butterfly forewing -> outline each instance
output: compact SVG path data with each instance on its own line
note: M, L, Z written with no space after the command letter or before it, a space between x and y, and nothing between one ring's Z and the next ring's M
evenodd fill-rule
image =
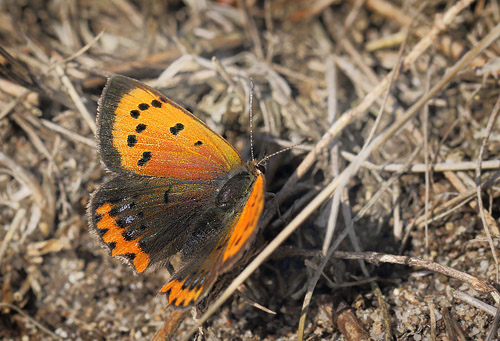
M118 172L125 170L135 174L187 179L211 179L223 177L228 171L242 164L241 157L231 145L194 116L158 92L137 81L121 76L114 76L108 82L101 97L97 122L99 129L97 134L103 160L109 169Z

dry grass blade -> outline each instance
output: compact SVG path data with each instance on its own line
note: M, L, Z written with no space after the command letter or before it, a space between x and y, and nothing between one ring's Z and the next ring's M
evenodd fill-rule
M256 302L246 295L244 294L240 291L239 293L238 291L238 295L248 302L251 305L257 309L261 310L271 315L276 315L276 312L271 310Z
M335 64L332 56L331 58L328 58L327 63L328 71L326 75L327 79L326 79L328 87L328 115L330 124L334 122L338 114L337 110L337 81ZM332 240L338 216L340 199L340 194L337 194L332 201L328 223L322 248L324 256L327 252L331 241ZM339 148L337 143L331 151L332 167L332 176L338 176L340 171L339 166Z
M432 300L428 300L429 304L430 318L430 324L431 328L430 335L431 340L433 341L437 340L436 333L436 319L435 306Z
M425 196L424 203L425 217L429 216L430 184L430 172L431 170L429 166L429 144L428 146L429 138L429 107L428 103L424 106L423 113L423 119L424 123L422 129L423 129L424 149L424 158L426 167L425 176ZM425 92L428 92L430 87L432 71L432 66L430 64L426 75L425 86ZM428 252L429 246L429 226L427 218L425 221L425 246Z
M365 160L361 167L376 171L416 173L425 173L428 168L426 164L415 163L410 165L396 164L391 164L377 165ZM477 166L477 162L467 161L461 162L450 162L434 163L432 166L432 172L460 171L475 170ZM481 169L486 170L491 170L500 169L500 160L488 160L482 162ZM352 162L357 156L344 151L340 153L346 160Z
M60 66L56 64L55 68L56 72L61 79L61 80L78 110L86 123L91 130L94 134L96 130L96 124L94 118L88 111L82 100L71 82Z
M15 99L11 101L4 107L0 113L0 120L1 120L9 114L15 107L17 105L26 98L29 94L30 93L29 90L26 90Z
M22 220L25 219L26 211L27 210L21 209L19 210L18 210L13 220L9 230L3 239L0 248L0 265L2 262L2 260L7 249L14 235L17 231L17 230L21 225Z
M47 120L41 119L41 123L46 127L67 137L75 142L84 144L90 147L95 148L96 146L95 141L92 139L84 137L78 134L52 122Z
M497 335L498 329L500 322L500 309L497 308L497 312L490 331L487 336L485 340L488 341L492 341L497 339ZM500 303L498 306L500 307Z
M441 311L442 316L443 314L443 319L446 327L447 335L451 340L463 341L467 340L466 336L455 317L451 313L449 308L442 308Z
M155 341L167 341L176 339L176 333L180 325L189 313L188 308L183 310L179 310L171 312L168 318L162 326L156 333L153 339Z

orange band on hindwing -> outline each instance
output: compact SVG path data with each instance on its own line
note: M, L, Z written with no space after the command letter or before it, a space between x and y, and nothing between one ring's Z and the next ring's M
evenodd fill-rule
M202 293L205 293L206 289L214 283L206 283L207 286L203 285L203 283L199 285L193 284L195 285L191 286L192 283L185 283L190 278L185 278L181 280L175 279L168 282L159 292L166 294L167 298L168 305L172 305L178 307L185 307L194 302L199 298ZM195 279L191 279L191 281L200 280L199 278Z
M119 227L115 218L110 215L112 207L110 203L106 203L96 209L95 213L101 217L97 222L96 226L98 230L98 233L102 235L102 239L110 248L113 256L122 256L131 262L135 268L137 272L141 273L146 269L149 264L150 260L149 256L145 253L142 250L139 246L139 239L128 241L123 237L123 229Z

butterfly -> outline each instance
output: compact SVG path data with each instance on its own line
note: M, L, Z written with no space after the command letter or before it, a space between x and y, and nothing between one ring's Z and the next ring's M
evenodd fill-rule
M193 115L157 91L138 81L117 74L108 80L99 101L96 138L103 165L114 174L92 194L88 207L89 227L109 249L112 255L125 260L138 273L164 265L176 254L180 255L181 265L159 292L167 295L168 305L182 308L191 305L207 294L219 275L231 269L249 247L256 235L259 219L264 206L265 180L261 167L254 161L244 162L238 152L228 142Z

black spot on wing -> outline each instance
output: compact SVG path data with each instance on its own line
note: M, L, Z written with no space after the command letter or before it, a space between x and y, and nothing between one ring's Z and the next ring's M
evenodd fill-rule
M96 232L101 239L102 239L104 235L108 232L109 229L98 229L100 228L96 229Z
M135 135L128 135L127 140L127 145L130 147L134 147L136 145L137 141L137 139Z
M142 132L146 129L146 125L144 124L139 124L135 127L137 128L135 129L137 133L141 133Z
M184 125L180 123L177 123L175 126L170 128L170 132L174 135L176 135L181 131L184 129Z
M126 219L127 218L120 218L116 220L116 223L119 228L123 229L127 227L129 225Z
M198 141L194 143L194 146L198 146L202 145L202 142L200 141Z
M112 250L116 247L116 242L111 242L107 243L107 244L111 251Z
M140 115L140 111L135 109L133 110L131 110L130 113L131 117L135 119L138 119Z
M120 211L120 206L116 205L114 206L110 209L109 214L111 217L115 217L119 215Z
M94 219L96 224L101 220L103 216L101 214L95 213L94 215Z
M151 161L152 156L151 152L145 152L142 154L142 158L137 162L138 166L144 166L150 159Z
M142 111L146 110L150 107L149 104L145 103L142 103L138 105L138 108Z
M168 303L169 299L169 296L171 292L171 289L169 289L165 292L163 293L166 295L167 301Z
M162 104L161 102L155 99L155 101L154 99L151 103L151 105L156 108L161 108Z

